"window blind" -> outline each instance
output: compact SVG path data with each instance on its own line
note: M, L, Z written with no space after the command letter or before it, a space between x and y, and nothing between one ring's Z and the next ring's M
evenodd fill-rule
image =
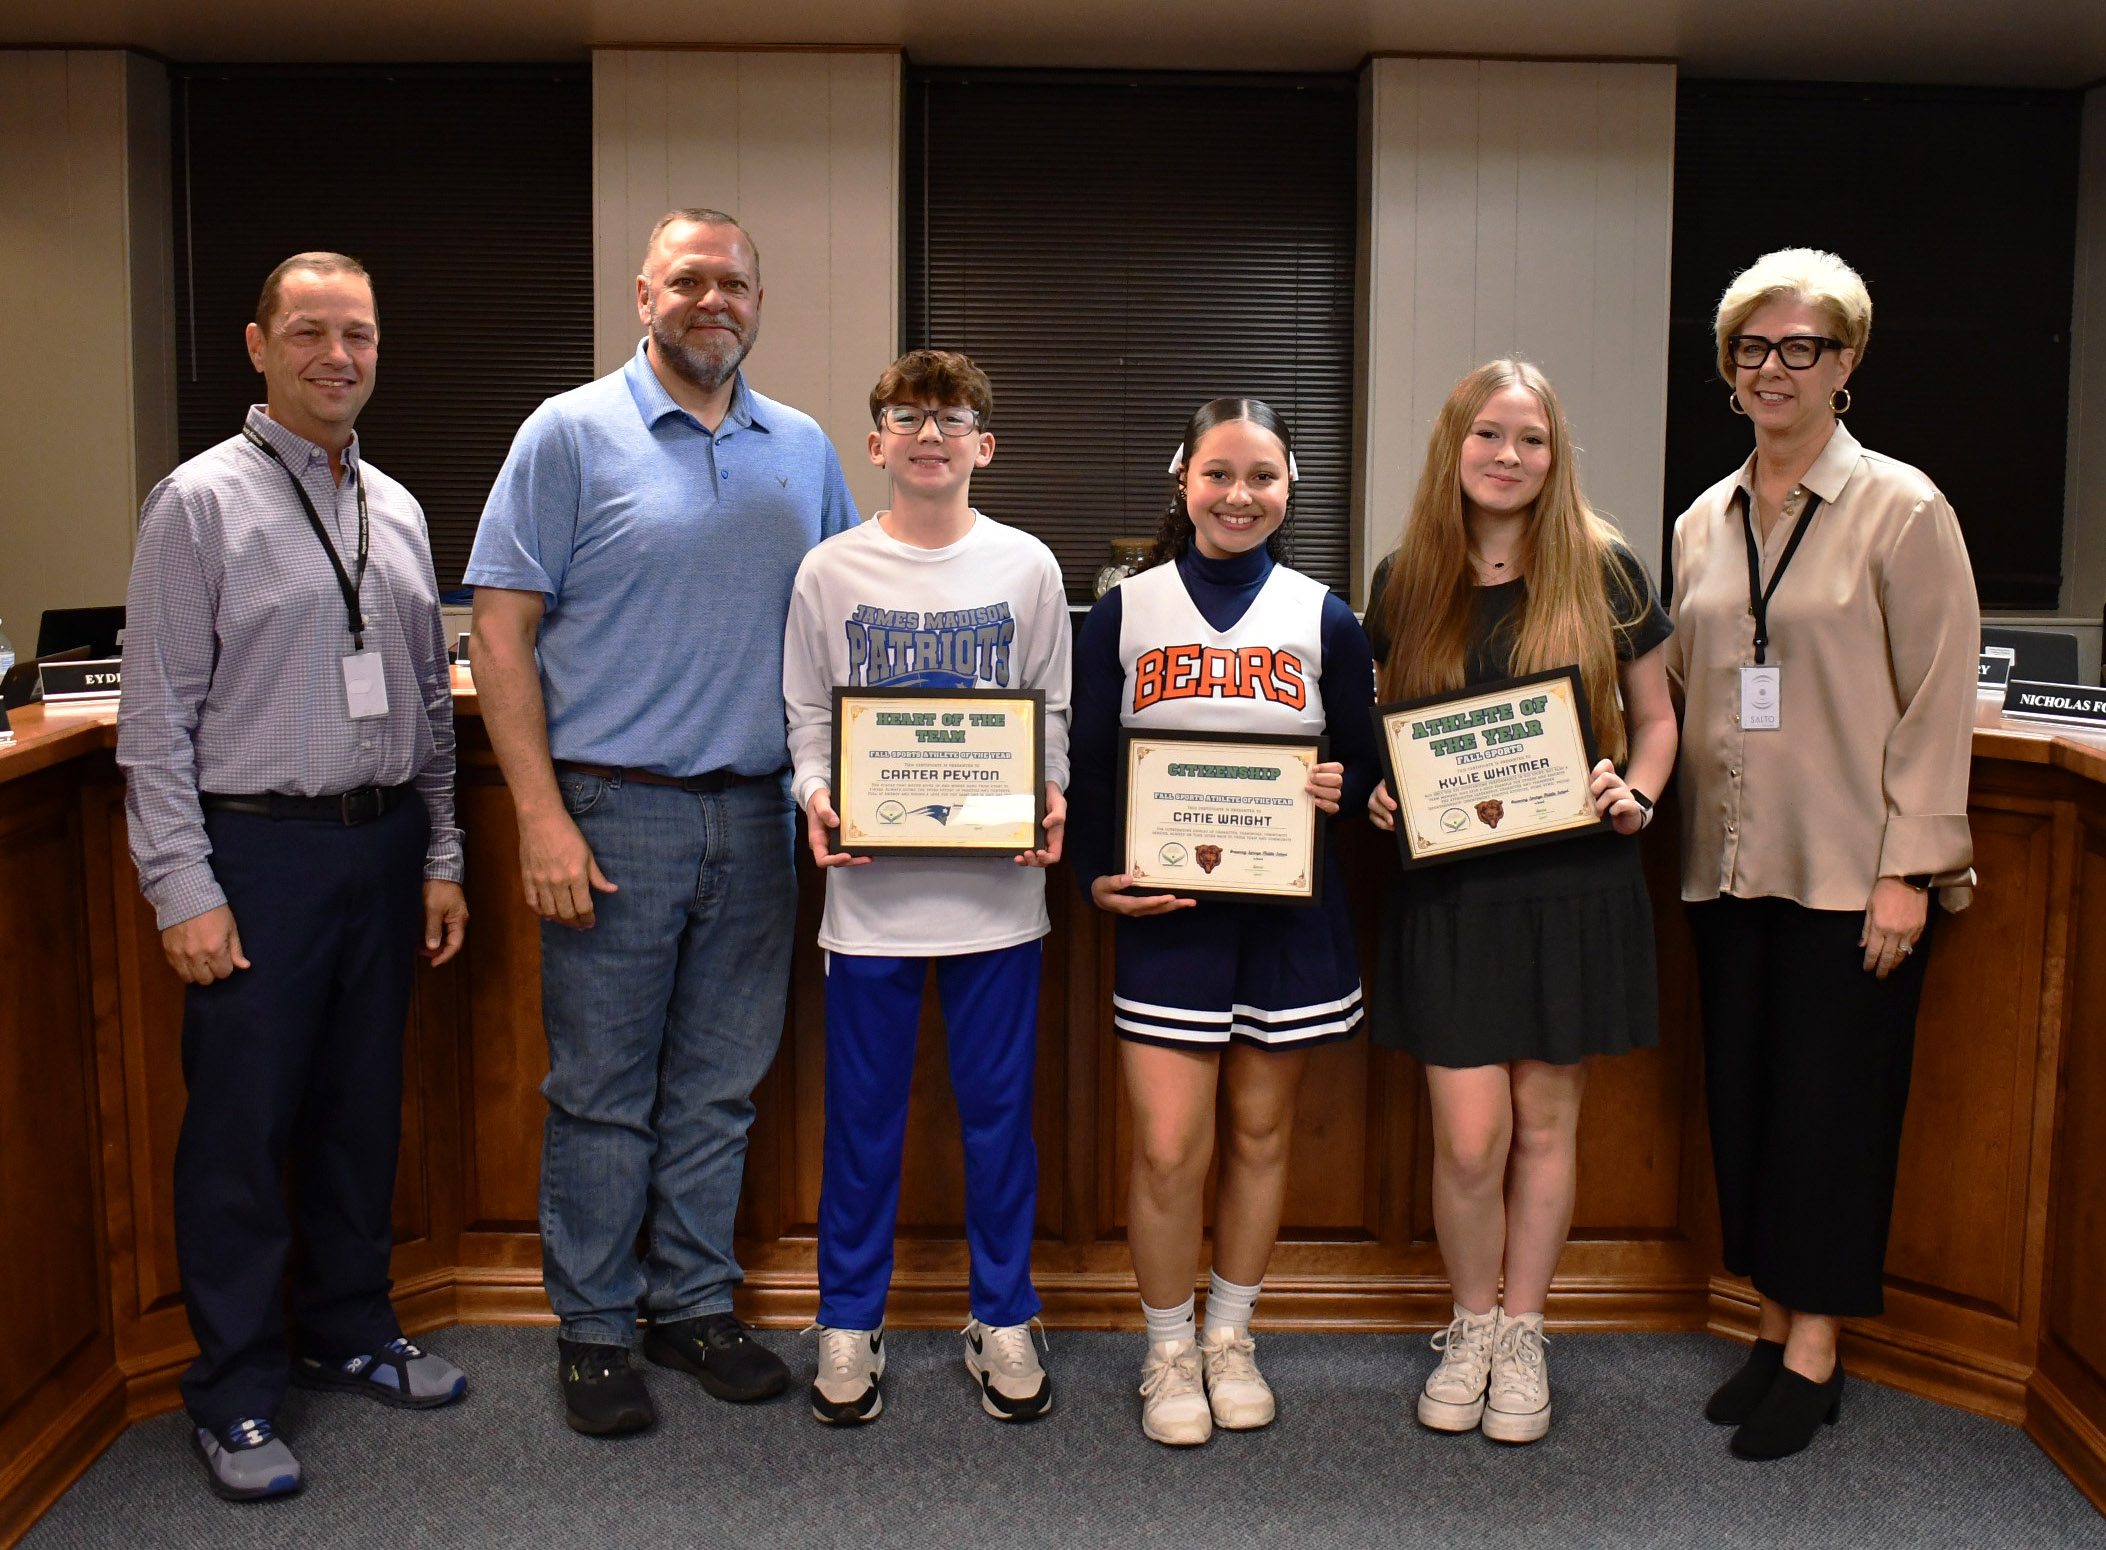
M1766 251L1804 245L1836 251L1866 279L1875 307L1866 363L1853 374L1847 425L1866 446L1920 467L1953 502L1968 543L1982 607L1992 610L2056 608L2060 595L2081 92L1782 82L1683 80L1678 89L1666 487L1668 524L1704 489L1739 466L1753 446L1747 423L1728 409L1728 388L1715 372L1712 321L1718 298L1734 276Z
M441 588L458 586L484 502L520 422L544 399L592 377L591 83L584 67L235 67L192 65L173 70L179 438L185 459L238 432L245 408L265 395L242 342L264 276L294 251L329 249L356 256L372 273L382 339L375 390L358 426L363 451L424 505Z
M1042 537L1060 558L1072 602L1086 602L1115 537L1153 535L1168 502L1167 466L1189 414L1210 397L1245 394L1266 400L1289 420L1301 475L1291 510L1292 563L1343 594L1350 581L1358 93L1352 77L1159 76L922 70L911 75L907 94L904 310L907 343L964 349L987 370L994 384L997 457L973 482L977 507Z

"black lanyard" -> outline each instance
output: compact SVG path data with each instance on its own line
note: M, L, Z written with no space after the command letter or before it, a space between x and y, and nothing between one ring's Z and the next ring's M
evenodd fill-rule
M368 508L362 478L355 467L351 469L359 511L359 534L356 578L348 573L304 486L271 444L249 424L243 424L242 434L286 472L308 521L330 562L346 607L347 623L356 651L364 651L363 634L366 623L359 601L368 561L370 536Z
M1750 513L1750 502L1746 486L1740 486L1735 492L1743 522L1748 564L1751 611L1754 617L1754 660L1757 665L1764 665L1769 638L1767 624L1768 606L1821 501L1818 495L1808 492L1807 503L1770 579L1767 589L1762 588L1760 580L1760 553Z

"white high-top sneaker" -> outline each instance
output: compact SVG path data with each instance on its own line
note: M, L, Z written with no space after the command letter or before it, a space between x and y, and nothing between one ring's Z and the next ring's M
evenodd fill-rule
M875 1420L882 1411L880 1384L885 1365L882 1329L854 1330L815 1326L819 1335L818 1371L811 1389L811 1407L816 1418L829 1424L854 1425Z
M1478 1426L1483 1412L1499 1316L1498 1307L1482 1315L1473 1314L1456 1303L1451 1324L1431 1338L1431 1346L1442 1353L1442 1359L1426 1381L1417 1406L1417 1417L1424 1426L1446 1432L1465 1432Z
M1276 1418L1275 1396L1254 1361L1254 1339L1228 1326L1207 1329L1200 1342L1205 1384L1214 1424L1233 1430L1263 1428Z
M1050 1379L1041 1363L1028 1325L991 1327L973 1317L963 1329L966 1367L980 1390L983 1410L1000 1421L1029 1421L1051 1412L1053 1397Z
M1543 1315L1539 1312L1510 1316L1500 1310L1487 1396L1481 1430L1487 1438L1510 1443L1528 1443L1545 1436L1551 1420L1551 1399L1544 1348Z
M1195 1342L1181 1340L1173 1344L1151 1345L1143 1367L1140 1392L1144 1400L1142 1419L1144 1434L1153 1440L1173 1446L1201 1445L1210 1439L1213 1421L1204 1386L1201 1351Z

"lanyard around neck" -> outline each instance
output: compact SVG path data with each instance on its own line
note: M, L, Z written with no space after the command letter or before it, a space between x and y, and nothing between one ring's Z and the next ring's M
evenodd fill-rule
M272 444L250 425L244 424L242 434L286 472L310 526L329 560L346 607L347 623L356 651L364 651L363 635L366 624L360 601L363 579L368 563L370 536L368 508L362 477L355 466L351 470L359 512L359 531L355 577L347 571L305 488Z
M1756 665L1764 665L1769 638L1767 624L1768 606L1785 571L1804 537L1821 499L1817 494L1807 492L1807 503L1765 589L1760 582L1760 553L1750 512L1751 504L1747 488L1741 485L1735 492L1742 518L1747 554L1751 611L1755 619L1753 645Z

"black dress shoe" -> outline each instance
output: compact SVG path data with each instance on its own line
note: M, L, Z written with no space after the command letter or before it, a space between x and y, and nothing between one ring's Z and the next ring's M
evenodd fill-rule
M694 1374L710 1394L721 1400L743 1403L768 1399L786 1391L790 1374L784 1361L751 1337L736 1316L728 1312L649 1326L643 1342L644 1353L653 1363Z
M1769 1460L1788 1456L1806 1448L1820 1424L1837 1421L1845 1378L1839 1360L1828 1381L1818 1384L1787 1367L1782 1369L1751 1417L1732 1435L1731 1452L1746 1459Z
M600 1437L644 1431L656 1421L655 1408L641 1375L630 1366L628 1349L617 1346L559 1340L559 1373L569 1426L581 1433Z
M1781 1369L1785 1348L1783 1343L1757 1338L1742 1367L1714 1391L1705 1408L1706 1419L1715 1424L1737 1426L1749 1421Z

